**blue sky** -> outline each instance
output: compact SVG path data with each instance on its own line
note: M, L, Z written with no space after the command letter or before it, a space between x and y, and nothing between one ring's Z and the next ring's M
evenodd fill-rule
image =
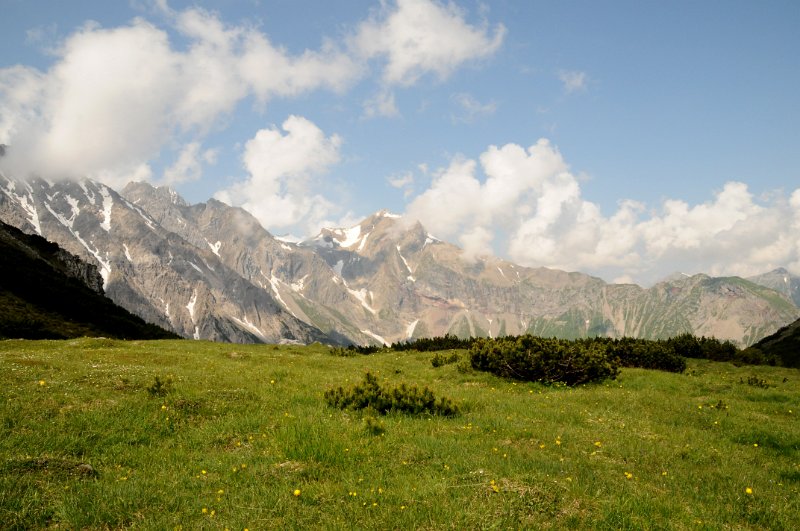
M0 141L12 146L2 171L59 178L94 177L119 188L132 178L172 186L192 203L217 198L249 209L275 234L311 235L322 225L348 225L383 207L423 222L433 234L465 247L469 259L492 253L523 264L589 272L610 280L650 283L674 271L748 275L783 266L800 273L800 3L793 1L477 1L393 0L379 1L227 0L196 2L133 0L129 2L0 0Z

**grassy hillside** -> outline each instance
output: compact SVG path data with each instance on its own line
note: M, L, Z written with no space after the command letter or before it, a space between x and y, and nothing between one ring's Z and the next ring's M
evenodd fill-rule
M780 329L773 334L763 339L744 352L752 351L754 355L764 357L771 357L777 359L777 364L789 367L800 368L800 319Z
M104 336L120 338L178 338L176 334L149 323L118 306L74 276L69 275L66 265L59 257L65 254L57 245L35 235L28 235L11 226L0 222L0 338L58 339L85 336ZM73 256L76 265L80 262Z
M0 412L0 520L5 528L276 529L424 528L428 529L537 528L800 529L800 372L788 368L752 367L692 360L685 375L625 368L618 379L602 385L570 388L508 382L484 373L462 372L457 362L434 369L430 353L405 352L348 357L333 356L325 346L248 346L185 341L126 342L98 339L60 341L0 341ZM326 388L357 384L368 369L391 387L403 383L430 387L436 395L454 399L462 413L454 418L394 416L380 417L328 408L322 397Z

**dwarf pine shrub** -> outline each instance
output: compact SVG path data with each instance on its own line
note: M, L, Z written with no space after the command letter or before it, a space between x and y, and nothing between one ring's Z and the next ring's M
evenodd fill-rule
M426 387L421 390L415 386L409 386L404 383L392 389L388 389L381 386L376 376L367 371L362 382L347 389L340 387L327 390L324 395L324 399L329 406L344 409L361 410L370 408L380 414L385 414L391 411L395 411L413 415L428 414L446 416L452 416L458 414L458 407L450 400L444 397L437 399L431 390Z
M562 383L568 385L578 385L584 383L601 381L609 378L614 379L620 370L617 360L607 355L605 345L600 342L574 342L552 338L543 338L527 335L515 338L480 339L475 342L470 350L471 363L473 368L508 378L546 383Z
M454 352L448 356L440 353L436 353L431 359L431 363L434 368L437 368L449 364L455 363L459 361L459 354L456 352Z
M696 351L700 350L699 343L691 344L692 340L697 341L693 336L686 336L682 342L669 340L665 341L654 341L630 338L613 339L605 339L607 355L617 358L621 366L660 370L669 372L682 373L686 368L686 352L694 353L693 346L697 344ZM594 341L602 341L598 339Z

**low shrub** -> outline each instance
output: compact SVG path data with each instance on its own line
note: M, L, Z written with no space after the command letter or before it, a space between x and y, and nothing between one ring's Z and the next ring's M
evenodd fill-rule
M419 352L424 352L448 350L461 349L469 349L478 338L467 338L463 339L454 335L446 334L444 336L440 336L428 338L419 338L413 341L393 343L390 348L395 351L402 351L415 350Z
M629 338L620 338L622 339L607 340L606 346L608 355L617 358L621 366L660 370L669 372L682 373L686 368L686 358L679 352L685 352L679 345L678 349L671 341L652 341Z
M515 338L477 339L470 350L471 364L474 369L490 372L499 376L520 380L547 383L561 383L572 386L590 382L596 382L615 378L620 370L617 360L608 356L604 343L596 341L576 342L525 335Z
M431 359L431 363L434 368L437 368L448 364L457 363L459 360L459 354L456 352L454 352L448 356L441 353L436 353Z
M172 389L172 381L169 377L162 381L159 376L155 376L154 383L147 388L147 392L152 396L157 396L162 397L168 394Z
M446 416L452 416L458 414L458 406L448 399L443 397L437 400L432 391L426 387L421 390L417 387L403 384L390 390L381 386L376 376L367 371L362 382L353 386L347 390L341 387L327 390L324 395L324 399L329 406L341 409L361 410L369 408L380 414L384 414L393 411L415 415L426 414Z
M331 355L342 357L353 357L359 355L367 355L379 352L386 347L382 347L373 345L352 345L352 344L345 347L332 347L329 352Z

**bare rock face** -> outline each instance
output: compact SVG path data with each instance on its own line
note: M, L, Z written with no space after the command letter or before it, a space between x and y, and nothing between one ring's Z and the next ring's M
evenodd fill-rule
M124 307L150 321L188 337L235 342L321 341L329 343L389 343L448 333L463 336L499 336L525 333L572 338L596 336L664 338L687 332L750 344L800 317L800 311L785 295L741 278L675 277L647 289L632 285L613 285L585 274L521 266L493 257L466 260L461 250L428 234L424 227L382 210L353 227L324 229L314 238L298 244L277 240L248 213L215 200L191 206L171 189L133 182L119 193L93 181L72 182L16 181L0 176L0 218L28 232L42 234L97 266L107 295Z
M102 279L102 289L116 303L148 321L186 337L231 342L330 341L329 337L314 327L294 317L263 288L253 284L224 265L210 247L198 247L163 227L143 210L106 186L92 181L50 183L42 180L15 181L0 175L0 218L28 232L38 234L58 243L68 251L96 265Z
M800 276L794 275L784 268L778 268L770 272L748 278L751 282L774 290L786 296L792 300L796 306L800 307Z
M99 294L104 294L103 285L103 279L97 270L97 266L86 262L75 255L59 248L54 257L63 265L65 274L69 277L79 280L91 289Z

